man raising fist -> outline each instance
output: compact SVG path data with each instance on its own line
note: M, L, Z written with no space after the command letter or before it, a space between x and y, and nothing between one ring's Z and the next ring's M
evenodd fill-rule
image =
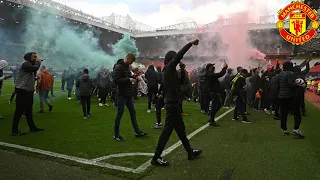
M194 45L198 45L199 40L194 40L186 45L177 53L174 51L169 51L165 56L163 74L163 92L164 100L166 108L166 116L165 125L159 139L155 154L154 155L151 162L152 165L163 166L168 166L171 164L160 157L172 133L174 128L188 154L188 159L193 160L203 152L200 150L195 150L191 148L190 144L185 131L185 125L181 114L180 103L180 96L181 92L179 79L176 67L180 62L186 52Z

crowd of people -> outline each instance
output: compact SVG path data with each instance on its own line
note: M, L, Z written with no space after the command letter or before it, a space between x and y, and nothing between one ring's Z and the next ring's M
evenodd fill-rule
M215 63L208 63L194 70L189 74L186 70L186 66L182 60L185 53L193 46L198 45L199 39L186 44L179 52L171 51L165 54L164 69L150 65L145 72L130 67L136 59L135 55L130 53L123 59L119 59L113 68L112 72L106 68L80 68L75 70L70 67L62 73L61 82L61 91L68 90L67 97L71 101L74 85L77 102L82 105L83 117L87 120L91 115L91 96L99 96L99 106L109 106L106 100L109 95L117 108L114 126L114 141L125 141L120 132L120 122L124 112L124 106L128 108L136 137L140 138L149 134L139 129L134 102L138 95L149 97L145 108L149 114L154 106L156 111L156 123L153 128L162 130L154 156L151 163L160 166L167 166L171 164L162 158L161 155L173 131L176 131L188 155L189 160L194 159L201 154L202 150L193 149L187 138L183 117L188 115L183 109L183 100L200 102L200 112L208 115L208 122L210 126L218 127L220 125L215 120L216 114L222 107L228 109L234 107L233 120L238 121L241 117L243 123L251 123L247 109L247 105L255 111L260 111L274 115L274 120L281 120L282 135L289 135L287 128L287 118L289 113L294 115L294 127L292 134L303 139L304 135L299 128L301 121L301 116L306 116L306 111L304 103L304 97L306 86L305 77L310 68L310 60L306 60L301 64L296 66L290 61L283 62L281 69L279 62L275 68L271 64L265 68L257 67L248 70L239 66L233 71L225 62L222 69L217 73ZM33 118L33 104L34 92L38 93L40 101L40 108L39 113L44 113L44 101L48 106L50 112L54 109L48 95L53 96L54 72L41 64L42 61L35 52L25 54L23 63L15 70L14 77L15 89L13 93L16 97L16 107L13 118L12 129L12 136L21 136L26 134L18 130L19 120L23 114L26 118L31 132L44 131L35 125ZM162 126L161 113L162 108L166 108L165 124ZM0 63L1 70L9 65L3 59ZM11 75L1 75L0 82L11 77ZM303 65L307 68L302 71ZM180 69L176 70L178 64ZM12 103L13 97L9 101Z

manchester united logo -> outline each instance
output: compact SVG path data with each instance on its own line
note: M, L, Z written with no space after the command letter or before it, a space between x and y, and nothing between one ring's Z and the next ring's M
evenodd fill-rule
M285 7L284 9L280 9L278 12L278 20L279 20L276 24L276 25L279 30L281 36L287 41L293 44L294 45L300 45L311 40L317 32L316 30L319 26L319 22L317 22L317 11L312 9L307 5L302 2L296 1L298 2L293 2ZM284 28L285 21L288 17L289 19L289 32L285 29ZM311 20L310 28L307 32L307 17Z

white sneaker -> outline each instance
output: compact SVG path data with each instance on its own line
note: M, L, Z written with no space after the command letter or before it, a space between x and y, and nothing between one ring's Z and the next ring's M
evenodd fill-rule
M100 101L101 101L101 98L97 99Z
M69 97L66 99L71 100L71 97Z
M88 117L84 117L84 119L88 119Z
M103 107L103 104L101 103L98 104L100 105L98 106Z
M106 103L103 105L109 107L109 104Z
M151 110L150 109L146 112L151 113Z
M304 136L304 135L300 129L294 129L292 133L292 135L294 135L298 137L303 138Z

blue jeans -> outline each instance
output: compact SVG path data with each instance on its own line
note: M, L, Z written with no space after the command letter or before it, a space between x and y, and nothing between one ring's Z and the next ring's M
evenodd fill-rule
M44 101L49 107L52 106L49 100L48 96L50 89L44 89L39 91L40 106L40 110L44 110Z
M211 123L215 123L215 116L217 112L221 109L222 105L222 103L221 98L219 93L212 92L210 93L212 104L212 105L210 113L210 117L209 122Z
M131 120L135 133L137 133L137 134L141 132L138 126L136 118L136 111L134 106L133 97L131 96L118 96L117 99L117 114L115 120L114 133L115 137L119 136L120 134L119 130L120 126L120 121L123 115L124 111L124 106L126 105L130 113Z

